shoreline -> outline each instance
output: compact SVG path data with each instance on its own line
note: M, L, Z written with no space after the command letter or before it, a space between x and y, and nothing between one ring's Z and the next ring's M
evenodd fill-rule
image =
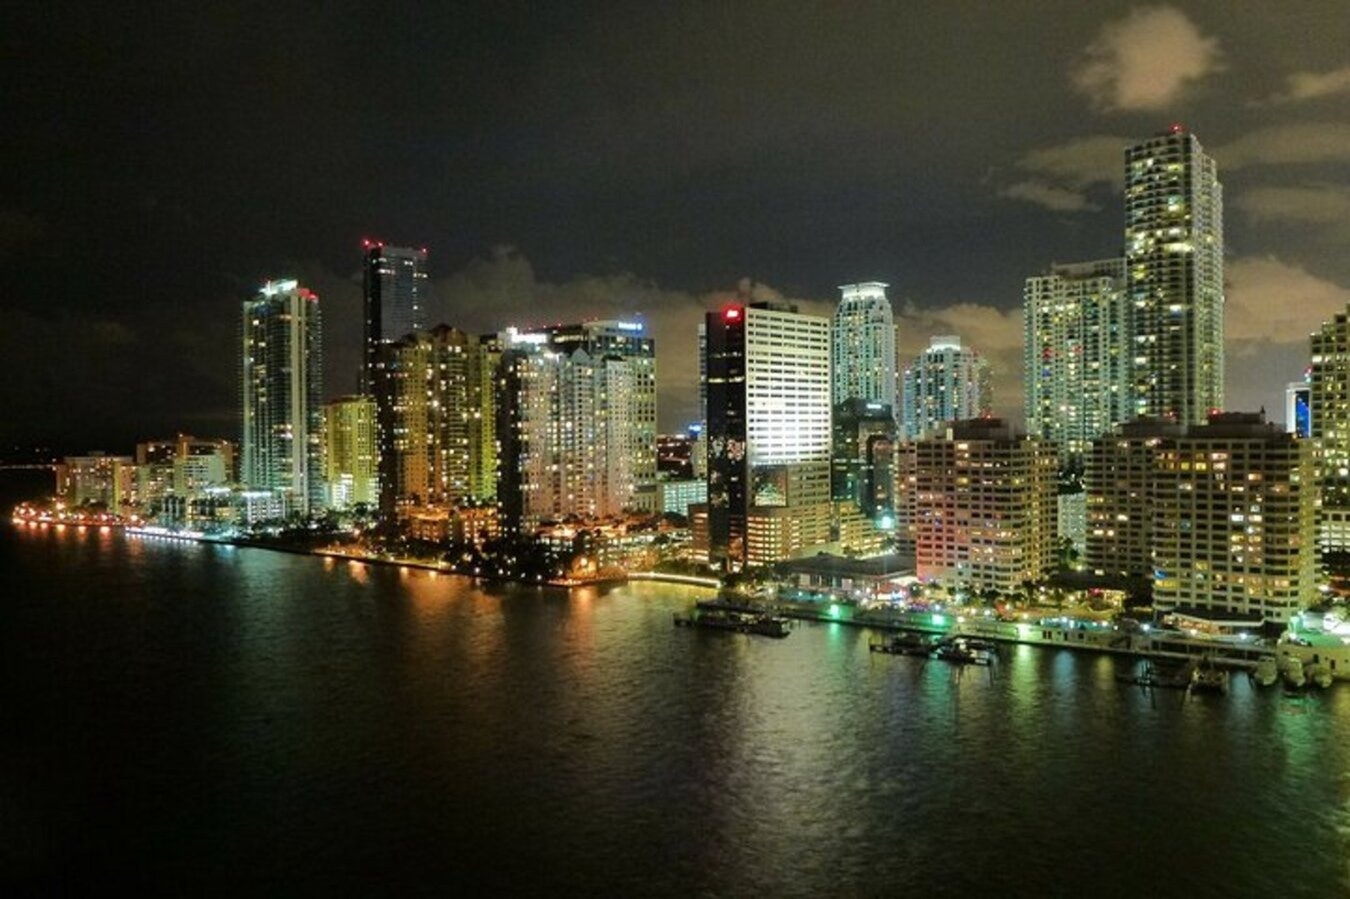
M1114 630L1116 638L1125 636L1115 629L1093 634L1066 617L1060 624L1050 624L1051 619L1004 621L973 619L966 627L962 621L924 622L915 617L924 614L908 611L880 615L856 609L844 616L827 606L819 608L794 603L755 604L760 610L801 621L869 629L880 634L908 632L987 638L998 643L1103 654L1117 658L1180 660L1212 656L1223 665L1241 670L1254 668L1258 656L1277 653L1278 645L1247 644L1239 646L1227 641L1201 639L1178 633L1136 634L1119 642L1109 638ZM580 587L615 586L633 582L655 582L717 590L721 585L714 579L658 572L630 572L620 576L584 580L553 580L533 582L521 579L456 571L442 562L414 559L387 558L344 552L339 549L285 545L256 540L221 538L198 532L180 532L120 524L83 525L12 518L14 526L63 531L70 527L82 532L94 527L105 533L118 529L128 536L268 551L427 572L434 577L442 575L483 582L568 590ZM1346 679L1349 673L1336 671L1336 680ZM1046 636L1034 633L1040 628Z

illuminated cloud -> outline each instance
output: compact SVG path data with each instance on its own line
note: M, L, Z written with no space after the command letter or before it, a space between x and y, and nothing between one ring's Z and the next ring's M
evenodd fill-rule
M1303 122L1269 126L1256 130L1214 150L1213 154L1222 169L1232 170L1259 165L1311 164L1350 161L1350 124L1337 122Z
M1228 342L1300 343L1306 348L1308 335L1324 321L1345 310L1350 301L1350 289L1312 274L1302 267L1285 262L1273 256L1234 258L1225 264L1226 282L1225 334Z
M1171 6L1135 8L1123 19L1107 23L1087 50L1073 74L1073 85L1100 111L1126 111L1162 109L1175 102L1189 84L1223 68L1217 40L1203 35L1184 13Z
M1271 420L1282 420L1285 384L1298 378L1310 360L1309 334L1350 304L1350 289L1273 256L1237 257L1226 262L1227 288L1225 318L1226 350L1226 407L1233 410L1255 410L1264 406Z
M999 195L1007 198L1023 200L1044 207L1053 211L1070 212L1098 210L1100 207L1090 202L1084 194L1076 190L1057 186L1038 180L1029 180L1015 183L1000 190Z
M1350 186L1330 184L1320 185L1280 187L1257 187L1248 189L1237 195L1233 202L1234 207L1258 223L1281 223L1350 226Z
M1093 135L1054 146L1032 150L1017 161L1016 166L1021 170L1042 175L1063 186L1080 189L1099 184L1110 184L1118 189L1123 185L1124 171L1124 148L1135 141L1128 138L1108 135Z
M1057 145L1032 150L1016 161L1015 168L1032 176L999 190L999 196L1028 201L1058 212L1095 211L1102 207L1089 199L1088 193L1092 188L1109 185L1118 191L1123 183L1123 152L1130 139L1107 135L1093 135Z
M475 259L457 273L432 284L431 318L471 332L494 332L513 325L524 329L601 318L622 318L642 322L656 342L660 392L657 406L662 429L675 429L695 420L698 414L698 326L705 312L739 300L743 292L753 301L785 301L797 304L803 313L831 315L834 301L788 298L770 286L745 280L738 288L702 293L667 290L632 274L584 275L557 284L539 279L529 259L515 247L497 247L488 258Z
M1350 65L1326 72L1295 72L1288 76L1286 91L1271 98L1269 102L1282 103L1303 101L1350 93Z

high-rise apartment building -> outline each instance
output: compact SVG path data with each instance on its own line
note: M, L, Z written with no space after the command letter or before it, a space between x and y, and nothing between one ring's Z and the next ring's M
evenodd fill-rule
M1154 607L1161 610L1192 609L1215 616L1238 616L1286 625L1292 615L1312 604L1316 597L1315 491L1311 445L1286 433L1259 414L1223 413L1210 416L1208 425L1191 427L1185 436L1162 443L1153 477Z
M1195 135L1176 124L1167 131L1125 149L1125 255L1134 416L1164 418L1184 423L1203 423L1208 413L1222 408L1224 392L1224 309L1222 192L1214 160L1204 152Z
M242 318L242 480L250 489L280 492L290 510L304 516L324 506L322 420L322 334L319 297L293 280L268 281L256 298L244 302Z
M413 509L426 506L453 506L470 498L471 446L469 421L475 416L470 401L470 358L480 345L478 340L457 329L442 324L428 331L417 331L391 343L383 344L377 354L375 393L379 455L380 510L385 517L403 518Z
M951 422L940 432L930 434L901 447L900 459L905 531L914 542L917 576L980 590L1014 591L1025 581L1038 581L1052 574L1057 514L1056 485L1057 456L1054 447L1043 440L1022 435L997 418Z
M992 393L987 362L974 349L962 346L960 338L955 336L937 336L930 339L930 346L904 371L903 437L912 440L943 431L948 422L990 416L992 407Z
M426 329L427 250L387 245L381 242L366 240L363 244L364 345L362 388L369 391L375 381L374 368L379 364L378 351L381 345L396 341L415 331Z
M1211 617L1282 623L1315 599L1316 527L1312 445L1265 421L1262 413L1213 413L1204 426L1152 421L1134 421L1094 444L1086 479L1089 508L1087 543L1088 567L1100 574L1120 574L1150 579L1156 609L1195 612Z
M478 337L468 357L468 388L469 492L474 499L486 503L496 501L499 458L497 435L497 376L503 350L500 337L496 334L486 334Z
M1309 431L1316 447L1316 478L1320 491L1319 524L1319 547L1325 557L1343 557L1350 552L1350 306L1346 311L1337 314L1311 335L1311 357L1308 376Z
M706 315L703 332L708 482L708 557L731 568L773 562L828 542L830 522L831 385L830 376L830 320L804 314L784 304L756 303L732 305Z
M1025 411L1028 433L1059 445L1063 461L1079 460L1091 442L1134 414L1131 398L1131 360L1126 317L1124 262L1121 258L1053 267L1046 274L1026 279L1024 291L1024 353Z
M896 341L897 337L892 308L885 292L888 285L881 282L867 282L840 286L841 298L835 312L832 327L832 394L834 406L855 399L883 405L894 413L897 407Z
M324 405L325 465L329 508L346 509L358 506L376 507L379 499L378 454L375 399L364 396L343 396Z
M534 334L507 333L499 368L496 427L502 454L498 490L504 526L513 531L573 515L591 521L632 511L659 512L656 478L654 343L627 323L587 323Z
M655 343L640 322L616 320L597 320L577 324L555 326L545 329L550 347L566 356L581 348L593 360L614 360L626 363L626 371L632 380L631 393L624 401L623 418L609 422L629 457L626 466L632 481L632 489L625 502L631 510L646 512L659 512L657 492L657 407ZM609 367L612 374L621 370L617 364Z
M1155 457L1162 442L1183 435L1184 425L1152 419L1138 419L1123 424L1094 441L1087 454L1084 477L1086 501L1086 534L1085 565L1088 570L1103 576L1119 576L1151 580L1153 571L1153 508L1152 491Z

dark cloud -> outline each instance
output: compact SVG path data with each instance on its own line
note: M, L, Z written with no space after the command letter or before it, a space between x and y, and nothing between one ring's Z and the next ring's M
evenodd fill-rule
M970 0L822 5L753 0L733 4L481 3L415 7L374 17L365 5L339 0L325 4L18 4L0 32L7 165L0 169L0 304L16 323L0 341L49 381L4 389L7 433L62 434L89 445L182 426L228 432L236 393L235 327L240 302L268 277L297 276L324 297L328 392L351 390L359 358L359 242L363 235L430 246L440 318L476 330L556 318L642 313L659 333L667 424L692 415L690 321L746 274L821 307L841 282L886 279L918 339L929 326L963 331L955 310L972 310L966 330L1006 367L1017 364L1005 336L1020 304L1022 279L1053 261L1097 258L1120 251L1120 147L1177 119L1188 123L1219 159L1230 209L1226 232L1235 260L1268 258L1331 285L1350 285L1350 262L1331 222L1349 178L1350 94L1343 89L1350 20L1338 0L1312 0L1273 12L1264 4L986 4ZM87 357L66 367L34 356L39 346L60 354L65 328ZM137 341L127 354L97 322L125 327ZM1273 362L1244 367L1244 377L1287 380Z

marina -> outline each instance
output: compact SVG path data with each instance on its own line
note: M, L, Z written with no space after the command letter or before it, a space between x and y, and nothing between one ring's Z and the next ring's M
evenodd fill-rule
M873 643L872 652L905 655L927 655L943 643L959 638L976 639L995 644L1015 644L1066 649L1167 663L1190 662L1178 687L1190 687L1190 674L1203 661L1207 667L1249 673L1263 683L1270 678L1270 665L1282 678L1311 678L1305 669L1313 669L1318 686L1330 686L1335 680L1350 680L1350 645L1329 636L1285 635L1275 642L1247 636L1207 636L1129 619L1082 618L1071 615L1001 617L986 609L927 610L880 607L868 608L839 602L767 601L723 596L700 605L750 611L766 612L792 619L867 628L893 636ZM1151 686L1170 687L1169 676L1155 671L1144 676Z

